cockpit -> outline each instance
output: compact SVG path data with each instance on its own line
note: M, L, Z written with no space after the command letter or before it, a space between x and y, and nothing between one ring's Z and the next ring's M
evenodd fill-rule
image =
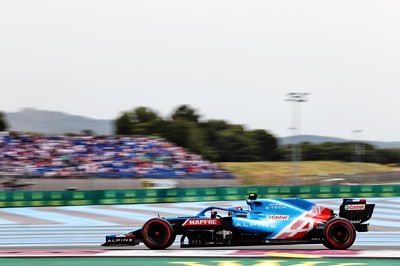
M255 193L250 193L248 198L246 202L249 206L249 210L244 210L244 208L240 206L238 206L233 208L213 207L215 206L205 208L205 209L200 212L197 216L200 217L205 217L209 218L216 219L224 217L248 217L248 214L252 214L254 205L253 203L257 198L257 194Z
M208 207L199 213L197 216L202 217L204 217L216 219L224 217L247 217L247 215L249 211L245 210L244 211L242 207L229 208L215 207Z

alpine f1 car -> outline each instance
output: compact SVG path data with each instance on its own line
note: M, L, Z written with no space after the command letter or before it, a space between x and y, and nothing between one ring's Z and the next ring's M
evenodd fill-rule
M106 241L102 246L137 245L142 242L150 249L165 249L174 243L176 237L180 235L180 247L232 246L274 244L288 244L321 243L331 249L347 249L354 243L356 236L356 231L361 232L368 231L369 224L365 224L371 217L375 204L367 204L366 200L344 199L338 216L333 210L303 199L266 199L258 200L256 194L251 193L246 201L249 209L235 208L208 207L193 217L155 218L148 220L143 227L119 236L115 235L106 236Z

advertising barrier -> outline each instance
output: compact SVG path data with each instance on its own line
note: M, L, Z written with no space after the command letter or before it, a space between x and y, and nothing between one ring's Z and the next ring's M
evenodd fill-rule
M163 189L143 189L121 190L104 190L82 191L0 191L0 207L20 207L78 205L99 205L122 204L149 203L177 202L200 201L212 201L241 200L246 199L249 193L257 193L260 198L357 198L380 197L400 197L400 185L356 185L352 186L288 186L276 187L272 186L236 187L185 188Z

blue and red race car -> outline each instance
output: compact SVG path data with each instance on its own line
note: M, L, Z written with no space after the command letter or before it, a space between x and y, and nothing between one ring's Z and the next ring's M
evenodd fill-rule
M136 245L142 242L150 249L165 249L173 244L177 236L181 236L180 241L180 247L238 246L247 245L280 244L321 243L331 249L347 249L355 242L356 232L367 232L369 224L363 223L370 219L375 205L366 203L366 200L344 199L338 215L332 210L303 199L257 199L256 193L251 193L246 201L249 209L235 208L209 207L192 217L156 218L148 220L143 227L120 236L114 235L106 236L106 241L102 246Z

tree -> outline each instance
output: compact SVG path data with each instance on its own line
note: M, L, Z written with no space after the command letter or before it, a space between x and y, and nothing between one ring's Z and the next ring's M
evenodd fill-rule
M209 120L205 122L200 122L199 125L202 130L204 134L205 139L210 145L214 145L219 131L224 130L229 128L229 124L225 121L223 120Z
M165 121L160 119L159 120L155 120L146 122L138 123L132 123L131 126L131 131L133 135L142 135L142 136L146 135L159 136L163 136L164 133L166 129L164 128L165 126Z
M220 131L218 134L215 147L218 152L220 157L220 161L229 162L239 162L254 161L258 161L259 159L255 153L256 145L255 141L244 134L237 128L232 128Z
M246 132L246 135L254 141L255 145L254 151L254 155L258 157L260 161L269 161L278 160L278 142L276 138L271 134L264 130L258 129L259 130L254 130Z
M170 141L175 143L178 145L186 148L193 152L198 153L207 157L209 152L206 142L205 142L203 133L196 123L190 121L184 120L177 120L175 121L174 120L166 122L166 126L162 136Z
M147 107L138 107L130 114L131 116L131 121L134 123L143 123L150 122L155 120L160 119L160 118L156 112L151 109Z
M138 107L130 114L131 126L131 133L135 135L160 135L163 130L163 121L161 117L157 113L151 109L147 107Z
M230 126L226 121L222 120L207 120L209 121L199 123L199 126L202 132L207 149L206 150L207 153L202 155L209 159L215 161L221 161L221 157L220 152L217 147L217 141L219 137L218 133L222 131L230 128Z
M324 145L320 144L315 144L307 142L301 144L302 158L302 160L306 161L325 160L329 160L330 152ZM289 155L291 153L291 149L293 147L290 147L287 151ZM291 156L289 156L287 160L291 160Z
M3 113L1 111L0 114L0 131L6 131L8 127L8 125L5 118L4 117Z
M95 135L95 132L93 130L89 129L83 129L85 130L81 130L81 134L87 136L91 136Z
M129 116L130 115L126 112L124 112L121 116L116 119L114 123L115 129L115 133L118 135L130 135L131 133L131 122Z
M159 117L157 113L151 109L147 107L136 107L133 111L125 112L119 117L115 121L115 130L116 134L121 135L154 135L161 132L160 128L162 125L163 120Z
M170 141L191 151L199 154L208 159L219 161L247 161L278 160L282 154L278 148L278 144L276 138L271 134L264 130L257 130L247 131L243 125L230 124L223 120L209 120L205 122L199 122L200 116L196 110L187 105L181 105L175 109L170 119L164 120L154 111L147 107L139 107L130 112L126 112L115 121L115 125L117 134L146 135L160 136Z
M197 123L200 116L197 113L196 115L196 110L187 105L182 105L178 107L173 114L172 117L173 120L178 120L180 119L190 121Z
M376 153L378 160L379 163L385 163L383 164L392 163L400 163L400 149L378 149L377 148ZM367 155L368 157L368 152Z

